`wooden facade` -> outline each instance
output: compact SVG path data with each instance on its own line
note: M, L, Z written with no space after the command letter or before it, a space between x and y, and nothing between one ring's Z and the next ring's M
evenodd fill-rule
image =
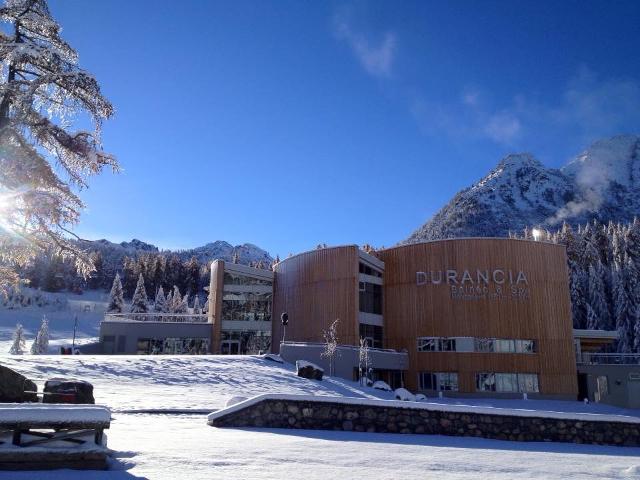
M220 354L221 324L222 326L222 304L224 281L224 260L215 260L211 266L211 271L209 293L210 302L208 310L209 321L212 325L213 332L212 332L210 349L212 354Z
M322 341L322 334L334 320L339 319L338 328L338 339L341 344L357 345L359 337L358 314L358 275L359 251L357 245L327 248L306 252L283 260L275 266L272 335L272 350L277 353L282 336L281 313L288 312L289 323L286 329L286 341L314 342Z
M475 373L538 373L541 394L571 397L578 393L570 307L566 254L563 246L548 243L509 239L475 239L446 240L407 245L379 251L377 255L385 263L384 290L385 347L396 349L408 349L411 367L405 378L409 390L418 390L418 372L458 372L460 393L475 393ZM536 340L537 353L417 352L417 337L465 337ZM509 271L513 283L521 272L525 276L515 285L510 284ZM465 287L463 294L459 294L461 287Z

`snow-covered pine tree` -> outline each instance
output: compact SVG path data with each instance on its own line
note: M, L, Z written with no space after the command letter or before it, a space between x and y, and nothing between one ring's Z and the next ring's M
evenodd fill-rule
M629 257L634 261L636 265L640 265L640 220L636 217L630 226L629 226L624 235L625 241L625 250Z
M32 355L42 355L48 353L49 338L48 319L44 315L38 332L32 344L30 351Z
M0 144L2 148L2 174L0 178L2 230L0 234L0 256L4 262L0 269L0 289L19 281L17 268L26 264L40 252L48 252L74 261L77 271L85 277L93 270L90 256L68 238L69 228L77 223L83 204L73 189L87 187L87 177L101 172L104 167L119 168L115 158L101 149L101 123L113 115L113 107L103 95L95 78L79 68L77 54L60 36L61 28L51 16L46 0L6 0L0 11L0 20L9 26L0 30ZM94 131L72 130L74 118L87 118L93 123Z
M629 335L631 319L629 312L629 301L626 286L626 271L616 262L612 273L613 287L614 313L615 327L618 332L618 341L617 350L621 353L627 353L631 351L633 343L633 337Z
M140 273L138 279L135 291L132 298L131 313L148 313L148 300L145 287L145 281L142 273Z
M163 288L160 286L157 291L154 303L154 311L157 312L166 312L166 300Z
M189 294L187 293L186 292L180 303L176 305L176 309L175 313L182 314L184 314L188 313L188 310Z
M210 303L210 295L207 294L207 296L205 300L203 305L202 312L203 314L207 314L209 313Z
M587 324L587 328L592 329L601 329L606 330L610 328L609 308L605 296L605 286L602 277L604 269L600 261L598 261L596 267L590 265L588 271L588 279Z
M173 290L172 300L170 310L171 313L179 313L179 311L182 307L182 297L181 295L178 287L174 285Z
M107 308L107 313L122 313L124 308L124 304L123 291L121 282L120 277L118 273L116 273L112 286L110 294L109 301Z
M640 273L631 256L627 256L625 267L627 280L626 285L629 304L628 313L628 325L627 340L629 344L629 352L635 352L640 344L640 340L635 336L638 329L638 323L640 323Z
M196 294L195 296L193 308L193 314L197 315L202 313L202 309L200 301L199 295Z
M24 330L22 324L18 323L14 332L13 337L13 342L11 347L9 353L13 355L20 355L24 354L26 348L25 343Z
M172 312L173 304L173 293L170 289L169 292L166 297L164 313L170 313Z

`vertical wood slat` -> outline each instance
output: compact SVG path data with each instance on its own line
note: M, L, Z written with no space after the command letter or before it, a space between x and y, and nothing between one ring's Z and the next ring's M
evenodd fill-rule
M220 350L222 315L222 302L224 282L224 260L215 260L211 266L210 289L209 294L210 302L208 310L209 322L212 322L212 336L210 348L211 353L216 354L220 354Z
M309 251L286 259L275 265L272 334L272 351L278 352L282 336L281 313L286 311L290 317L286 332L286 339L290 341L302 341L317 342L322 341L322 334L335 319L339 319L338 330L338 339L341 344L357 344L358 334L358 246L353 245Z
M460 391L475 392L475 372L508 372L539 373L541 394L577 395L577 383L573 342L565 248L551 243L506 239L454 239L402 246L381 251L376 254L385 264L384 297L385 347L408 350L410 358L410 369L407 376L407 385L414 390L418 387L418 371L458 371ZM501 299L482 299L464 300L451 298L450 289L446 284L417 286L416 271L444 271L448 269L476 271L497 269L517 271L522 270L528 276L529 300ZM419 336L460 336L514 339L533 339L537 341L538 353L530 354L435 352L417 352L417 340Z

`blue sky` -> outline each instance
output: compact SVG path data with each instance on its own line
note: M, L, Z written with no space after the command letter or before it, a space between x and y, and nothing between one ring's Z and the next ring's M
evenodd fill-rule
M64 38L79 51L81 66L93 73L116 108L116 116L104 125L104 149L116 154L124 170L120 175L102 174L81 194L88 207L76 231L86 238L108 238L115 241L137 238L168 248L189 248L222 238L234 244L251 242L282 256L315 247L316 243L392 245L421 225L459 190L485 175L507 152L530 151L547 165L559 167L599 137L640 131L640 2L530 1L351 2L263 1L49 0L52 12L62 25Z

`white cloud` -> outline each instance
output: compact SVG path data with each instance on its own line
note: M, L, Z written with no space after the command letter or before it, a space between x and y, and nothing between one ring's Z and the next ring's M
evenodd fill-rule
M350 16L345 12L341 12L334 17L335 34L337 38L346 42L350 47L356 57L367 72L373 76L382 77L388 77L391 75L396 50L396 35L392 32L386 32L380 41L375 42L363 33L355 31L350 22Z
M486 139L508 147L529 149L560 142L572 146L583 145L600 138L622 133L636 133L640 128L640 83L632 79L600 79L584 66L567 83L558 98L558 102L543 102L527 94L519 94L505 104L498 106L478 87L463 89L456 101L450 103L430 102L420 93L415 93L409 97L410 110L422 129L429 134L444 134L455 138Z

